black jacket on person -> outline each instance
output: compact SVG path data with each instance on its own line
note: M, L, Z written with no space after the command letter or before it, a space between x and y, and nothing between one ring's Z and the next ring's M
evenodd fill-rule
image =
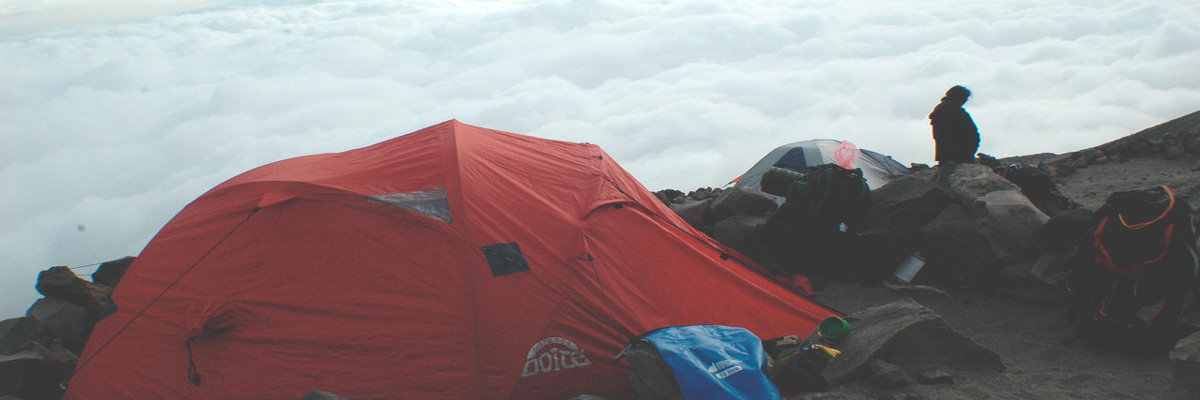
M969 114L962 107L962 103L947 99L937 105L929 116L936 145L935 154L935 160L939 162L969 162L973 161L980 142L980 137L976 126Z

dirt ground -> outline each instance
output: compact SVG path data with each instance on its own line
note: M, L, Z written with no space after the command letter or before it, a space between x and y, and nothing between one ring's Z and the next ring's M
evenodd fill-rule
M1053 288L1016 282L1003 283L993 292L955 293L958 298L930 293L899 293L883 287L865 287L858 284L833 282L816 282L821 293L816 300L848 313L909 297L940 314L949 326L983 346L999 354L1007 369L1002 374L957 372L953 384L923 385L893 390L879 390L864 381L823 393L800 395L793 399L1142 399L1167 398L1172 376L1171 364L1165 356L1140 356L1120 351L1094 349L1081 341L1063 344L1076 333L1068 320L1065 293ZM1089 166L1070 175L1056 178L1060 192L1093 210L1101 205L1109 194L1116 191L1144 189L1166 184L1195 208L1200 205L1200 171L1191 170L1198 164L1196 159L1167 160L1159 158L1141 158L1123 162Z

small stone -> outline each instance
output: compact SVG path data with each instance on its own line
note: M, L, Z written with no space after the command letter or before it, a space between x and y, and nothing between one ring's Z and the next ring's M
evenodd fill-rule
M934 368L936 369L923 370L918 373L917 378L918 383L929 385L936 384L954 384L954 377L950 372L942 368Z
M913 380L903 369L896 365L880 360L874 360L869 363L870 378L876 387L883 389L897 389L913 386Z

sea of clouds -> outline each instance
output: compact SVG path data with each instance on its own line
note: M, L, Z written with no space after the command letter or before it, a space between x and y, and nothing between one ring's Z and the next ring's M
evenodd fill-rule
M1097 145L1200 109L1200 8L1195 1L1053 1L997 0L986 2L904 1L446 1L10 0L0 4L0 296L0 318L19 315L37 296L33 288L38 271L54 265L83 266L137 253L164 223L201 192L245 170L287 157L353 149L448 120L546 138L598 144L650 189L721 187L777 145L812 138L844 139L907 163L933 162L927 115L947 88L962 83L976 93L967 107L983 133L982 152L998 156L1072 151Z

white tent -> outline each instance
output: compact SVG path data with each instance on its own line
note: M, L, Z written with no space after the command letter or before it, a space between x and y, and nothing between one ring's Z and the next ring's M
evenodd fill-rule
M881 187L897 177L910 174L911 170L890 157L873 151L861 149L849 142L830 139L813 139L780 146L770 152L741 176L734 180L735 186L749 187L760 189L762 177L773 165L796 170L811 166L833 163L849 168L857 168L861 169L869 187L873 190Z

